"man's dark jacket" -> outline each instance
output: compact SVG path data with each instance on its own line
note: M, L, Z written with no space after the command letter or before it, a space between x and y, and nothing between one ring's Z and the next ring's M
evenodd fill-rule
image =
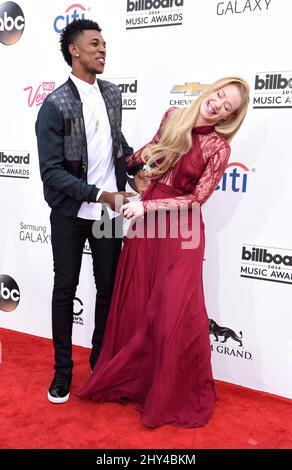
M44 188L44 195L49 206L62 215L76 217L83 201L95 202L99 188L87 183L88 160L86 134L81 99L74 82L70 79L58 88L46 98L38 114L36 125L36 131L38 147L40 170ZM117 187L119 191L124 191L126 182L125 157L134 151L128 145L121 131L121 112L122 106L120 90L117 86L109 82L97 79L98 85L105 103L110 124L113 143L113 149L112 158L114 159Z

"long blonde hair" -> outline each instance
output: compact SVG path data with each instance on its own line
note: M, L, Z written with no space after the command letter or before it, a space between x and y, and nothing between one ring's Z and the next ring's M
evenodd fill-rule
M147 145L142 154L142 160L152 168L148 175L151 177L156 177L160 176L166 172L176 163L180 156L188 152L192 146L192 130L195 126L199 114L202 101L208 95L232 83L237 86L241 95L241 105L228 119L217 123L215 130L230 142L240 127L246 114L249 101L249 84L242 78L233 76L220 79L209 86L198 99L193 102L190 107L174 110L168 117L162 127L161 135L158 143Z

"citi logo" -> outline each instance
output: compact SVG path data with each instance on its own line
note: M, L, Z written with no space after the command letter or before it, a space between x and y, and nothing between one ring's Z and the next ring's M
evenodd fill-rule
M60 33L62 33L63 29L70 23L75 20L81 19L85 19L85 15L86 9L83 5L79 4L71 4L65 11L65 15L60 15L55 18L54 23L54 28L55 32Z
M5 45L11 45L16 43L20 38L22 36L25 25L25 20L23 12L19 5L11 1L3 3L0 7L0 42Z
M6 312L10 312L14 310L18 305L20 298L20 293L19 288L17 284L13 278L7 275L0 275L0 310Z
M220 190L224 192L230 190L233 192L237 192L246 193L248 185L248 176L250 171L247 166L241 163L237 162L232 162L234 163L229 163L219 185L217 186L216 190ZM254 168L252 171L255 172Z
M282 255L278 253L273 254L265 248L254 247L247 249L246 246L243 246L242 251L242 261L251 261L259 263L274 264L280 266L280 265L292 267L292 256L288 255Z
M266 74L264 78L260 78L260 76L256 74L255 81L255 90L283 90L287 88L292 88L292 76L291 78L287 78L283 77L281 73L278 73L274 74Z
M130 0L127 0L127 12L140 11L147 11L153 9L168 8L178 7L182 7L184 3L184 0L138 0L134 1Z

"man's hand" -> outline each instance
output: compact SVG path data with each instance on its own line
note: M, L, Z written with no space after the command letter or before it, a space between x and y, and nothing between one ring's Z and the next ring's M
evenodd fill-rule
M125 204L129 203L128 197L132 197L134 196L138 193L122 192L111 192L103 191L98 201L96 202L103 203L109 205L112 210L119 212L122 205Z
M143 194L146 190L151 181L150 178L146 176L145 171L141 169L141 170L138 171L134 177L134 181L137 188L140 193Z

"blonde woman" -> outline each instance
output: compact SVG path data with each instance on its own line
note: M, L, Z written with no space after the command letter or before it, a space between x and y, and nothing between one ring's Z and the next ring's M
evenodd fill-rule
M204 299L202 279L202 268L205 242L204 229L200 208L215 190L225 170L230 153L229 143L242 124L249 103L249 87L244 79L237 77L228 77L214 82L190 107L183 109L171 108L165 113L158 131L151 142L127 159L128 169L139 169L136 179L138 186L147 180L149 184L140 201L122 205L121 212L132 221L119 261L114 291L101 354L88 381L78 395L96 401L116 401L133 400L142 414L142 422L149 427L170 424L182 427L198 427L208 422L216 398L210 360L209 324ZM183 226L188 229L188 236L197 241L185 248ZM133 236L138 226L145 228L144 235ZM164 231L157 228L164 214ZM149 221L156 226L148 236ZM171 225L174 219L177 225L175 231Z

